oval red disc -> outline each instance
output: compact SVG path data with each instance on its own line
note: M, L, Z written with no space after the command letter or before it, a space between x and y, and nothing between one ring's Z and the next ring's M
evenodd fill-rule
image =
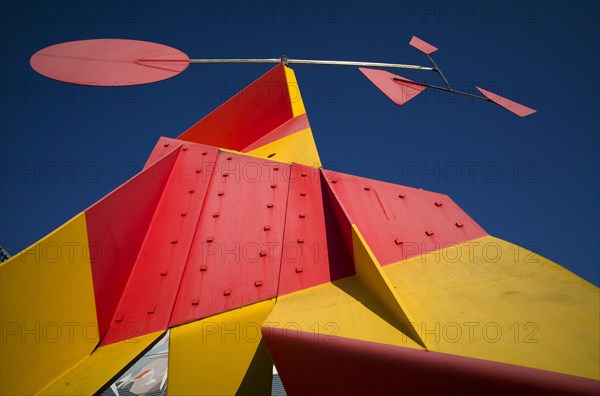
M123 86L143 84L163 80L174 76L185 70L189 64L189 57L184 53L171 47L151 42L123 39L95 39L68 42L49 46L35 53L30 60L31 67L44 76L60 81L84 85L103 86Z

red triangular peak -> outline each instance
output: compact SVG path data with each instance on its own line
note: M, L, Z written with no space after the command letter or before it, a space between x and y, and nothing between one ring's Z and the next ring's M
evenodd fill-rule
M262 76L227 101L205 117L177 138L179 139L234 150L240 151L247 147L294 117L288 87L284 64L278 64Z

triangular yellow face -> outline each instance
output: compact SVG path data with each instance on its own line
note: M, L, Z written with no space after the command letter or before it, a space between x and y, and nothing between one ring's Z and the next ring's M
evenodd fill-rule
M306 113L299 87L299 85L296 79L294 71L290 68L286 66L284 70L287 82L289 96L292 108L293 116L296 117Z
M271 159L279 162L290 163L294 162L300 164L318 168L321 167L321 163L314 139L310 127L298 132L297 132L248 152L245 154L257 157Z

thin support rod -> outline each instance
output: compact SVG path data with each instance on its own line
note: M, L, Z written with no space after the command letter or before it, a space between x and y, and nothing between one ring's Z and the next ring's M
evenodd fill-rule
M248 59L189 59L189 64L211 64L234 63L273 63L299 64L322 65L345 66L383 67L386 68L395 68L430 71L436 71L436 68L416 65L373 62L347 61L312 60L302 59L291 59L282 57L282 58ZM188 60L166 59L137 59L141 62L179 62L186 61Z
M429 54L426 54L426 55L431 63L434 67L434 69L444 81L447 87L451 89L451 86L449 82L446 78L441 70L433 59Z
M393 78L393 81L400 83L411 83L417 85L425 86L425 87L444 91L465 96L481 100L487 101L491 101L489 98L455 90L451 88L443 87L424 83L416 82L410 82L397 78Z

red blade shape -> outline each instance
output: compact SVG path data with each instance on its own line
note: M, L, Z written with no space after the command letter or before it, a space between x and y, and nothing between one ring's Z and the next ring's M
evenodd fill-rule
M438 48L422 40L415 36L414 35L409 43L409 44L420 51L428 55L438 50Z
M412 81L403 77L395 75L386 71L366 68L359 68L360 71L376 86L387 96L398 105L402 105L415 97L427 88L426 86Z
M510 100L503 97L494 93L490 92L478 87L476 87L485 97L502 107L521 117L524 117L532 114L536 112L536 110L530 108Z

